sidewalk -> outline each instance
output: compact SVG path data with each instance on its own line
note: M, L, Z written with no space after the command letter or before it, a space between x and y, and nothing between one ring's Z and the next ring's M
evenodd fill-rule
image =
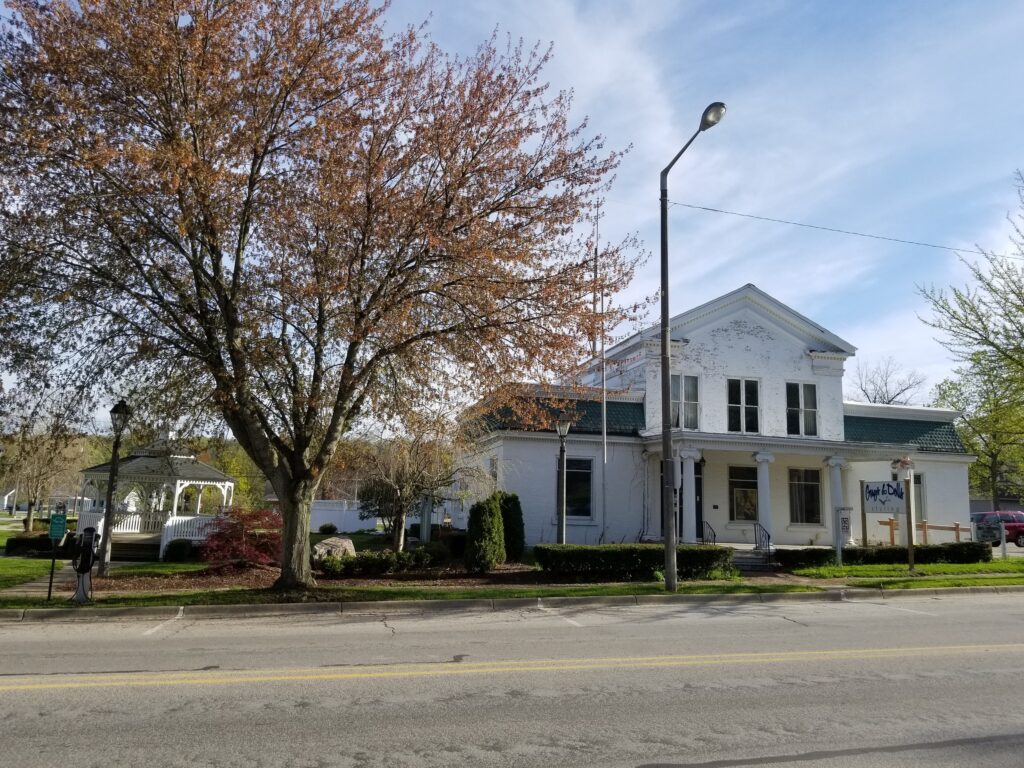
M74 594L77 581L75 572L70 563L66 563L62 566L58 565L55 570L53 581L53 599L68 599ZM49 583L49 571L45 576L0 591L0 596L9 597L28 597L46 599Z

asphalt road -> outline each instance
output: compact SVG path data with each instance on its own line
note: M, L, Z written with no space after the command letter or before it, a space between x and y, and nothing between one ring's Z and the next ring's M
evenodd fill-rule
M836 603L776 603L535 609L470 615L296 616L243 620L166 620L0 624L0 764L14 766L364 766L656 766L722 768L737 766L897 768L904 766L1003 768L1024 765L1024 704L1020 695L1024 653L1024 594Z

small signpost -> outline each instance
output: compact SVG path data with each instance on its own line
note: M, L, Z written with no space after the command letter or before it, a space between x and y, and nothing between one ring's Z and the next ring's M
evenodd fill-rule
M52 551L50 577L49 582L47 600L51 600L58 542L63 540L67 532L67 518L65 505L62 503L57 505L56 511L50 514L49 537L51 541Z

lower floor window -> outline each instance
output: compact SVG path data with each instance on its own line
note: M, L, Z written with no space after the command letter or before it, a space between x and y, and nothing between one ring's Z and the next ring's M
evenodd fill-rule
M566 458L566 517L588 518L592 517L592 459L580 459Z
M758 520L757 509L757 469L753 467L729 467L729 500L730 520L737 521L754 521Z
M789 489L790 519L791 523L822 525L820 484L820 470L814 469L789 469Z

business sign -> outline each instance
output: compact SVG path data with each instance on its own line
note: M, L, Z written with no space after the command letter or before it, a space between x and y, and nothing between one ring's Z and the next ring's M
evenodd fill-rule
M58 541L64 538L67 528L67 518L66 514L55 513L50 516L49 531L49 538L53 540Z
M894 516L906 514L906 497L905 484L901 481L864 482L862 486L863 492L862 504L864 512Z

